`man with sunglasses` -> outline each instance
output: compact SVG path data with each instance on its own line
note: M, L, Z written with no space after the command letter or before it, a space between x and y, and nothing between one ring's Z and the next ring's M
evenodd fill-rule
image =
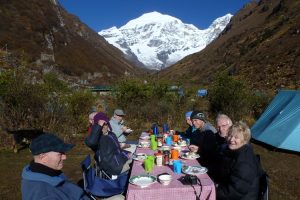
M191 115L191 119L193 123L194 128L196 129L193 133L190 140L191 145L189 147L190 150L200 155L200 157L198 160L200 164L208 168L208 173L212 172L215 164L216 158L216 152L217 148L216 141L216 136L212 129L208 128L208 123L203 112L199 111L193 111Z

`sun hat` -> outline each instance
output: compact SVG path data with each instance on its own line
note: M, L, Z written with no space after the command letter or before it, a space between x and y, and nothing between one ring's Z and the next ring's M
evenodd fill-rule
M203 121L206 122L205 116L203 112L199 111L193 111L191 114L191 119L198 119Z
M65 153L72 149L75 145L74 144L70 144L64 143L65 142L55 135L51 133L44 133L36 138L32 141L29 148L30 148L32 154L34 155L38 155L42 153L43 153L52 152L50 151Z
M125 114L123 110L121 109L116 109L114 112L115 115L121 116L125 116Z

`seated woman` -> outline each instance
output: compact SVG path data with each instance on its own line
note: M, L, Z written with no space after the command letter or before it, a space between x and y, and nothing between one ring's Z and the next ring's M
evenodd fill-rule
M249 128L244 122L239 122L234 124L231 128L229 132L228 141L228 145L227 149L225 149L220 170L220 176L217 180L216 188L217 196L218 200L228 199L232 200L241 199L258 199L259 183L259 178L262 172L259 164L253 151L252 147L249 143L251 137L251 133Z
M94 125L92 126L92 130L91 134L86 137L85 141L86 145L92 149L95 153L95 159L99 168L105 172L109 175L118 175L130 169L129 165L131 162L130 156L128 153L121 149L120 145L116 136L113 132L110 131L111 127L109 121L109 119L104 113L100 112L94 116Z

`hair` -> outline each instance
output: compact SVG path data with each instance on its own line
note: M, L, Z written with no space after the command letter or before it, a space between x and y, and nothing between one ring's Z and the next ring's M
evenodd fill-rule
M229 130L229 134L235 133L240 134L242 134L244 138L244 140L246 143L250 143L249 142L251 138L251 133L250 129L247 124L241 121L237 122L235 122L231 127L230 132Z
M216 120L217 123L220 119L222 119L226 120L228 125L231 127L233 123L232 124L232 120L226 115L224 114L218 114Z

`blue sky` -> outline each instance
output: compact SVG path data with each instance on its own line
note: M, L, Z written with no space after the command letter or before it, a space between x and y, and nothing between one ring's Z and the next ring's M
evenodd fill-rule
M194 25L200 29L205 29L211 24L213 20L228 13L234 14L251 0L59 0L60 4L69 12L79 17L84 23L97 32L101 30L110 28L113 26L119 27L126 24L130 20L138 17L145 13L155 11L175 17L186 23Z

